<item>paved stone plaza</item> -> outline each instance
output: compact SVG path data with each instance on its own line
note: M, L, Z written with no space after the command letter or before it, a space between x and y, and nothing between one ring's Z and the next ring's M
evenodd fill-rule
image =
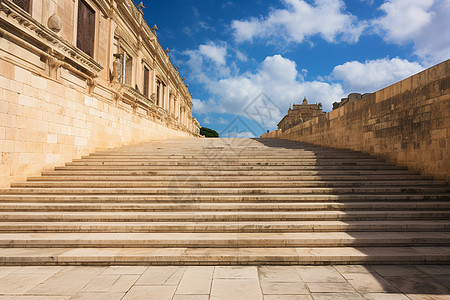
M113 300L117 299L198 300L207 299L224 300L246 299L244 300L261 299L269 300L282 299L290 300L317 299L321 300L330 299L382 299L393 300L410 299L415 300L450 299L450 266L426 265L403 266L381 265L368 266L354 265L340 266L217 266L188 267L170 266L154 267L138 266L84 267L53 267L49 266L23 267L0 267L0 299L40 299L45 300L80 299L104 299Z

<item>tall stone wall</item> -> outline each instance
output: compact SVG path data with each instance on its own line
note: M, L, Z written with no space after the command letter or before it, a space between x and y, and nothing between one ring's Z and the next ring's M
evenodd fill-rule
M0 182L0 187L7 187L10 183L25 180L27 176L37 175L42 171L50 169L100 148L113 147L155 139L188 137L193 135L187 132L173 129L153 121L146 111L138 109L133 110L131 106L127 106L123 103L118 104L100 96L104 91L98 90L91 95L84 93L78 89L68 87L53 79L37 75L26 69L0 59Z
M31 8L27 1L13 0L0 0L0 187L8 186L11 182L24 180L27 176L35 175L100 148L113 147L155 139L198 136L200 125L192 116L192 96L176 68L158 41L156 32L151 30L140 11L132 0L111 1L103 0L45 0L31 1Z
M437 179L450 180L450 59L442 63L352 103L347 104L340 108L321 116L298 125L284 132L279 130L265 134L262 138L277 138L293 140L329 147L348 149L369 153L414 170L420 170L423 175L432 175Z

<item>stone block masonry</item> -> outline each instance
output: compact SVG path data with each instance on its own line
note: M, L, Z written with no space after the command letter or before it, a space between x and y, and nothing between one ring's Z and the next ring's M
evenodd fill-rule
M98 96L86 94L75 89L63 86L53 79L35 75L30 71L14 65L0 59L0 187L7 187L12 182L20 181L31 175L37 175L42 171L51 169L55 166L90 153L96 149L114 147L156 139L188 137L192 135L187 132L173 129L152 121L146 116L131 112L123 107L101 100Z
M425 175L431 175L437 179L450 181L450 59L418 74L383 89L362 99L348 104L324 115L305 122L285 131L279 130L264 134L264 138L278 138L305 142L317 145L359 151L372 154L413 170L418 170Z
M159 139L199 136L200 124L192 115L192 96L177 70L157 39L156 32L152 31L144 19L143 14L131 0L116 1L96 0L36 0L30 1L0 0L0 187L6 187L12 182L24 180L27 176L35 175L100 148L108 148Z

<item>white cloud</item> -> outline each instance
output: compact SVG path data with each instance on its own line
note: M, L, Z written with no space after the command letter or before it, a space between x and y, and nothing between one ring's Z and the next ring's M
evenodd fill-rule
M385 15L374 22L388 34L384 38L391 41L403 42L418 34L423 27L429 23L430 23L434 13L430 10L435 0L389 0L380 6L380 9L384 11Z
M227 48L224 46L216 45L215 43L211 42L208 44L204 45L200 45L199 49L199 53L212 61L217 65L225 65L226 63Z
M255 134L252 132L231 132L223 135L222 137L229 138L256 138Z
M331 75L332 79L341 80L344 85L346 93L355 92L365 93L366 92L374 92L396 82L419 72L424 69L418 62L411 62L397 58L390 59L384 58L386 59L370 60L366 61L363 63L356 61L352 61L335 67Z
M225 125L229 123L229 121L228 121L222 117L217 118L213 118L210 116L205 116L203 120L203 123L208 124L206 125L213 124Z
M433 64L444 60L450 58L450 32L449 28L450 0L388 0L379 7L384 12L383 16L373 21L373 26L386 41L396 43L401 45L411 41L414 44L415 54L422 58L426 64Z
M289 42L301 43L307 38L314 35L318 35L329 42L334 42L340 40L351 42L356 42L366 26L365 22L358 22L357 18L353 15L345 12L345 3L341 0L315 0L310 4L304 0L282 0L287 8L273 10L268 16L259 18L252 18L248 20L234 20L231 27L234 31L234 37L237 42L251 41L255 38L277 39L281 38Z
M341 98L344 94L343 90L340 84L336 83L332 84L318 81L304 81L302 75L298 72L296 63L279 55L269 56L257 67L256 71L240 74L223 76L219 78L205 74L196 77L206 79L201 82L211 95L210 99L202 101L194 99L194 112L201 114L206 114L211 112L220 113L225 113L246 116L244 109L250 103L262 92L266 93L275 106L279 108L279 113L276 113L271 116L270 126L274 126L286 112L290 103L299 102L306 96L312 102L321 102L324 106L324 108L330 110L333 102Z

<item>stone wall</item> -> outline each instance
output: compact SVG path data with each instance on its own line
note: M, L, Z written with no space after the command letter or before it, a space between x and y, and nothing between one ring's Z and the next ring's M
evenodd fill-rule
M25 180L27 176L38 175L41 171L48 170L57 165L62 165L67 162L100 148L113 147L156 139L187 137L192 135L186 132L169 128L152 120L143 110L134 110L123 103L118 104L100 96L100 89L91 95L82 92L78 89L68 87L53 79L37 75L26 69L0 59L0 187L7 187L10 183Z
M141 12L131 0L114 1L98 0L44 0L32 1L31 9L20 1L0 0L0 187L6 187L12 182L25 180L27 176L34 175L101 148L113 147L156 139L198 136L200 125L192 116L192 97L185 83L158 41L156 33L151 31ZM80 5L87 5L92 12L92 22L80 23L84 18L78 14ZM165 85L162 90L156 87L156 80ZM119 72L119 67L126 63L126 70ZM91 42L91 48L83 46L85 41ZM60 25L49 22L60 18Z
M263 138L277 138L293 140L330 147L354 150L372 154L413 170L418 170L425 175L432 175L437 179L450 180L450 59L440 64L352 103L347 104L327 114L298 125L284 132L279 130L262 135Z

